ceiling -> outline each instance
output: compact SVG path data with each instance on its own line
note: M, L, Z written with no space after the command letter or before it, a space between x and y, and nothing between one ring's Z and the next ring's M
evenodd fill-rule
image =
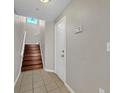
M33 17L47 21L52 21L56 19L68 5L71 1L72 0L51 0L49 3L45 4L41 3L40 0L15 0L14 6L14 10L16 14L24 16L29 16Z

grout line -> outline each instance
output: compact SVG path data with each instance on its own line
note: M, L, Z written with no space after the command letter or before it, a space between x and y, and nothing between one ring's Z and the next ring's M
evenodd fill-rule
M46 87L44 79L42 77L41 75L42 80L43 80L43 84L45 88L47 93L48 93L48 91Z
M46 93L48 93L57 89L58 89L63 93L63 91L62 91L60 86L59 88L59 86L56 81L57 81L56 79L54 80L55 77L51 75L53 74L48 73L48 77L49 75L50 77L56 85L57 87L53 89L52 88L49 92L47 89L44 78L43 77L43 72L39 71L41 72L38 74L42 75L40 76L42 80L43 85L46 91ZM34 74L32 69L31 73L32 73L31 77L32 76L32 90L31 88L32 92L33 93L34 93L34 89L36 88L33 87L34 83L33 81L34 77ZM21 87L24 87L22 86L22 82L24 75L21 71L21 76L22 74L21 79L19 90L19 93L21 92ZM45 71L42 69L41 69L41 70ZM47 73L46 70L45 73ZM57 76L57 78L58 78L58 77Z
M47 89L44 82L44 79L42 78L42 75L41 78L43 82L43 85L46 90L46 91L48 93ZM40 86L38 88L43 88ZM34 90L33 90L33 93L34 93ZM40 72L41 75L41 72ZM33 89L34 89L34 88Z
M32 93L34 93L34 89L33 85L34 85L33 79L34 77L33 76L34 74L32 69Z
M58 87L54 89L58 89L57 88L62 92L63 92L60 88L56 82L58 80L54 80L54 81L57 86ZM49 75L53 80L54 77L49 74ZM54 73L55 74L54 72L50 72L50 73ZM57 76L57 78L58 78L58 77Z
M59 90L63 93L64 92L60 89L63 87L66 87L67 88L63 81L61 80L58 76L56 77L60 79L59 81L63 83L63 85L62 86L58 86L57 81L56 79L55 81L56 85L57 85ZM50 75L53 79L55 77L53 77ZM70 91L68 89L66 90ZM53 73L52 71L51 73ZM55 72L54 74L56 74ZM69 93L70 93L71 92L69 92Z

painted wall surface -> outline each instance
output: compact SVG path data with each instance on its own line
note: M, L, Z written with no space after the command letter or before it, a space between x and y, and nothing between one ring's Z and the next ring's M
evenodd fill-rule
M66 16L67 18L67 28L66 32L67 42L67 65L66 70L67 68L66 74L67 72L66 76L68 85L77 93L99 93L99 88L103 88L105 91L105 93L110 93L110 59L109 52L105 51L107 50L106 45L107 47L107 42L109 42L110 29L109 24L109 0L73 0L69 7L68 7L58 19L63 18L61 17ZM83 32L78 34L75 34L76 30L75 28L76 28L81 25L83 26Z
M45 21L41 20L39 20L39 24L38 25L30 24L26 23L26 17L17 15L15 15L14 28L14 36L15 40L14 41L14 81L15 81L21 69L22 60L22 56L23 57L21 53L22 53L22 49L24 36L24 32L26 32L26 39L25 43L40 43L41 50L43 63L45 60L44 61L45 57L45 38L44 40L45 36L44 38Z
M30 25L25 25L26 29L25 30L27 34L26 37L26 42L27 44L32 43L36 43L40 42L40 37L41 31L40 33L41 29L39 26L34 26L36 25L28 24ZM27 29L28 29L28 30L27 31ZM30 29L30 30L29 31L29 29Z
M24 25L24 29L26 32L27 33L26 38L26 43L37 43L43 41L41 40L45 38L43 37L44 35L45 21L42 21L42 22L41 26L38 22L38 24L34 24L26 23ZM38 20L39 22L42 20ZM42 37L42 38L41 39L41 37Z
M46 22L45 36L45 68L47 69L54 70L54 22Z
M15 17L14 26L14 81L15 81L20 71L21 64L22 62L22 58L21 53L23 41L24 34L24 30L22 29L24 29L24 25L20 18L16 15L13 17Z

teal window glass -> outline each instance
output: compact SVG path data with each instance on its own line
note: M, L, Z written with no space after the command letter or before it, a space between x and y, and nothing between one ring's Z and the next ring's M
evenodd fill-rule
M38 24L38 20L35 18L31 17L27 17L26 20L27 23L36 24Z

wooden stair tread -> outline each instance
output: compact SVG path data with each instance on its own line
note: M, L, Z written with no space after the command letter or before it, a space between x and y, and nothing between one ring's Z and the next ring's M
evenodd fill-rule
M34 65L42 65L42 61L23 61L23 66L27 66Z
M40 51L40 49L32 48L34 49L25 49L25 51Z
M23 55L27 57L28 56L41 56L41 54L39 53L35 53L29 54L31 53L27 54L29 53Z
M39 46L39 44L25 44L25 46Z
M39 48L41 46L36 45L32 45L30 46L26 45L25 48Z
M41 60L41 57L39 56L26 56L22 59L25 60Z
M25 47L25 49L40 49L40 47Z
M22 71L26 71L36 69L42 68L44 66L40 65L34 65L32 66L22 67Z
M25 51L25 54L27 54L30 53L28 54L35 53L40 53L40 51Z
M24 54L22 67L22 71L34 70L35 69L43 68L42 59L40 51L40 46L37 44L27 44L25 45Z

